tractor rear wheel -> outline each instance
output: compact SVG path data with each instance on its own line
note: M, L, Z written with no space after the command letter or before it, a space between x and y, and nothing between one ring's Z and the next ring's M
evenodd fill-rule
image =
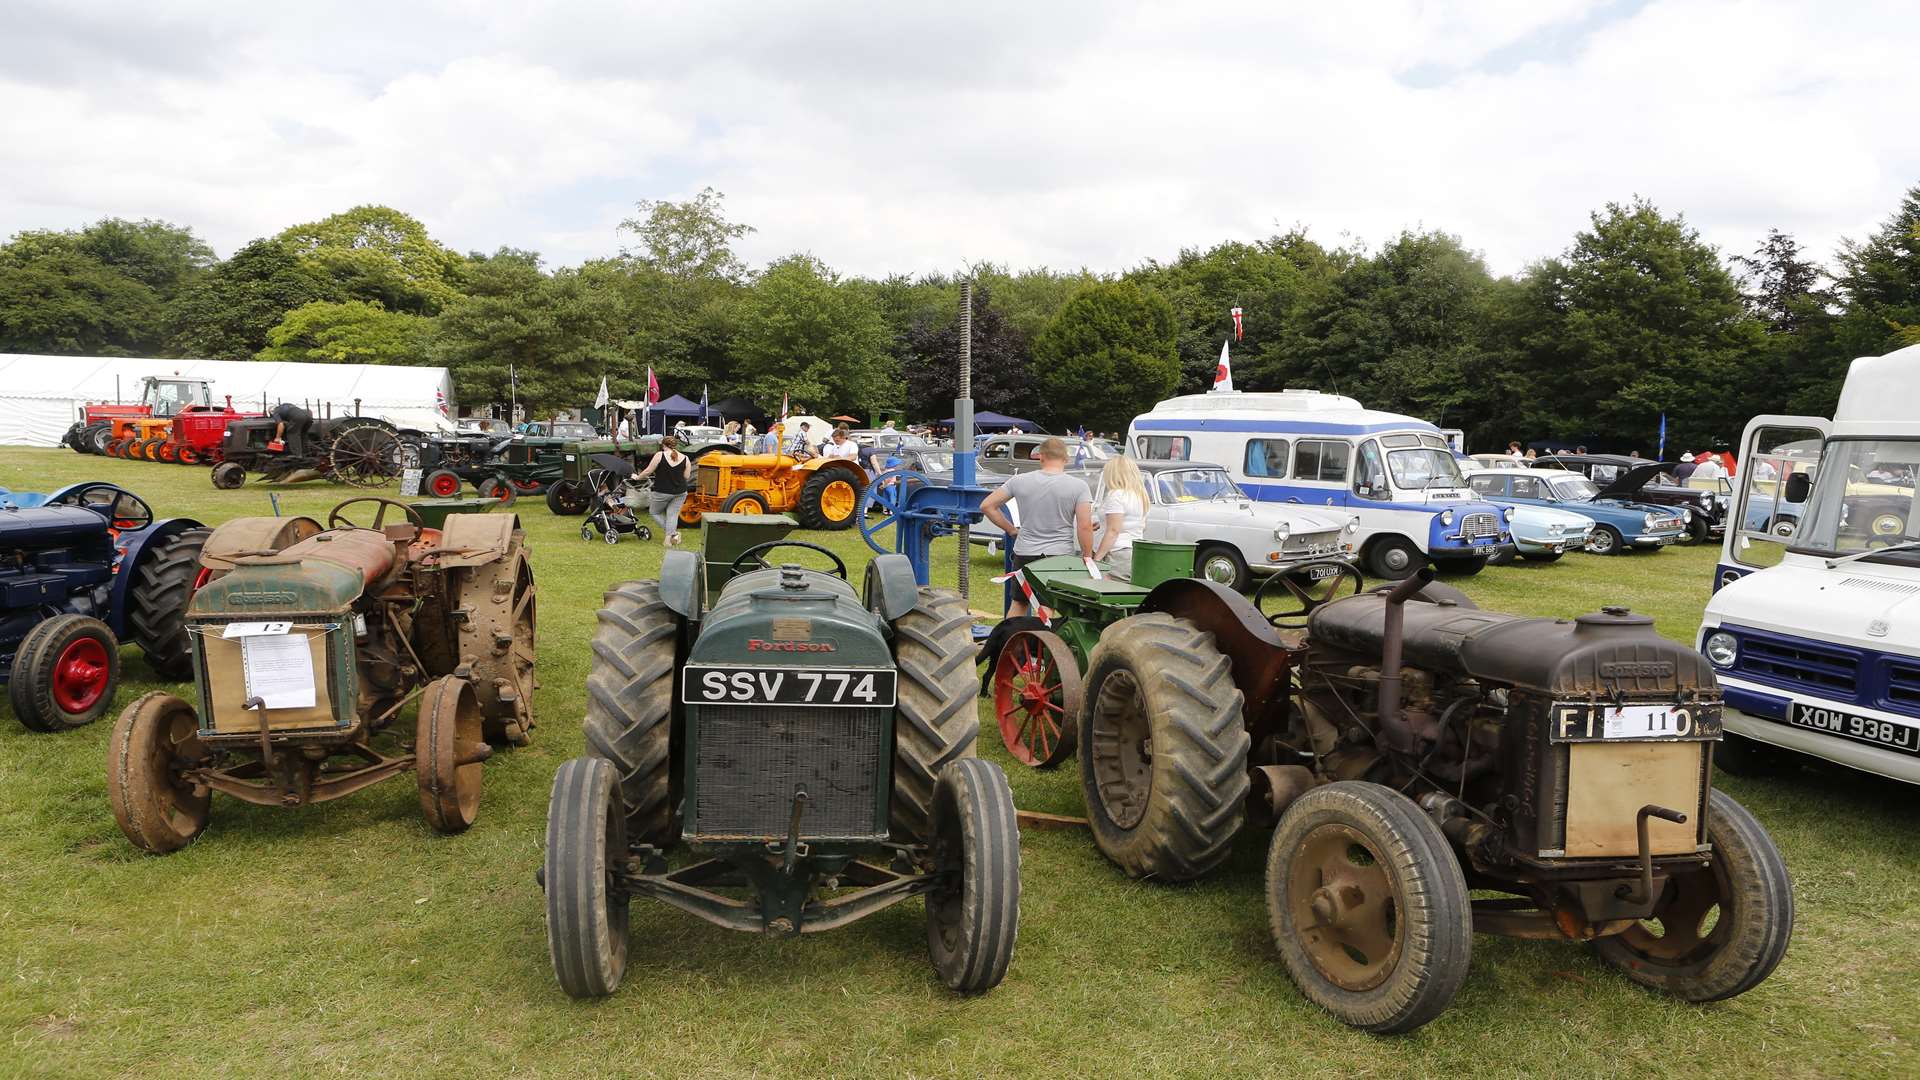
M629 929L629 896L612 884L611 873L629 854L618 776L610 762L594 756L564 761L555 775L550 797L541 881L546 896L548 941L554 972L565 993L577 999L606 996L619 987L627 961Z
M894 622L894 658L898 674L895 751L889 827L895 842L931 842L934 834L933 804L938 779L955 761L975 755L979 729L971 613L962 598L949 590L920 587L916 605Z
M1082 789L1094 838L1101 852L1132 877L1182 881L1197 878L1225 860L1245 819L1250 739L1243 722L1243 698L1232 678L1229 661L1217 648L1211 635L1164 613L1129 616L1107 628L1090 657L1079 724Z
M112 425L105 423L96 423L83 430L81 438L86 453L104 456L107 444L111 441Z
M427 474L422 482L421 489L424 493L436 498L451 498L459 495L463 487L463 482L458 474L446 469L437 469Z
M577 481L561 480L550 485L545 493L547 506L550 512L559 516L577 517L586 512L590 504L586 490Z
M124 439L109 437L102 449L103 456L117 458L121 457L124 446Z
M671 710L680 620L661 598L658 581L627 581L606 593L591 646L593 655L587 680L588 705L584 725L588 754L611 763L617 774L628 834L635 842L663 848L677 838L679 825L675 812L678 794L672 773Z
M1379 784L1344 780L1307 791L1282 814L1269 846L1266 887L1271 932L1285 967L1304 995L1350 1026L1378 1034L1402 1033L1419 1027L1443 1013L1464 983L1469 969L1473 931L1471 905L1463 873L1438 826L1408 798Z
M211 477L212 484L216 489L231 490L241 487L245 479L245 469L239 462L226 461L218 465L212 470Z
M129 617L135 642L141 647L150 666L166 680L185 681L193 676L191 641L186 625L186 612L201 574L199 555L212 531L206 527L183 531L157 545L140 564Z
M1783 958L1791 937L1795 914L1791 883L1786 867L1770 835L1744 807L1718 789L1711 792L1706 829L1713 862L1669 876L1652 915L1619 934L1595 940L1592 947L1599 958L1636 983L1695 1003L1721 1000L1748 991L1765 979Z
M449 834L464 832L476 819L482 791L483 763L492 753L484 738L482 712L471 685L460 676L448 675L434 681L424 691L416 721L416 773L421 807L430 825L438 832Z
M933 855L936 871L942 873L945 882L927 895L929 953L935 969L949 988L964 994L979 994L999 984L1009 967L1017 934L1019 907L1019 833L1015 808L1006 776L997 765L978 758L962 758L943 770L935 790Z
M179 697L158 691L143 696L122 712L110 742L108 788L110 807L118 825L135 846L156 854L171 853L191 843L208 825L211 790L199 789L182 775L185 768L207 761L211 753L199 739L195 709Z
M799 520L803 527L822 530L842 530L852 526L861 500L863 485L844 470L818 471L804 483L797 509Z
M16 651L7 690L15 715L26 728L40 733L75 729L99 718L111 704L119 677L119 644L109 627L98 619L67 613L42 621L29 630Z

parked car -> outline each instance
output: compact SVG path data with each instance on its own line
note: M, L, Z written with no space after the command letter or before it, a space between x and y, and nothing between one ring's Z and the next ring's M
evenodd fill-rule
M469 435L488 435L498 437L509 437L513 434L512 425L504 419L481 417L463 417L456 420L456 428L459 433Z
M591 440L600 437L592 424L578 421L551 421L549 422L532 422L525 425L522 434L528 437L557 439L571 441Z
M1527 463L1522 460L1507 454L1483 454L1468 455L1475 469L1519 469L1527 467ZM1468 467L1463 465L1463 470Z
M1569 470L1588 477L1597 485L1602 496L1681 509L1689 537L1696 542L1719 538L1725 532L1729 486L1713 480L1705 481L1699 486L1680 483L1673 478L1677 463L1652 461L1620 455L1596 454L1560 454L1544 456L1533 463L1536 468Z
M1553 562L1566 552L1585 550L1595 525L1593 519L1582 514L1543 505L1517 504L1510 507L1514 512L1508 523L1513 543L1495 554L1490 561L1497 565L1509 564L1516 556L1530 561Z
M1244 592L1259 578L1311 560L1337 559L1354 562L1358 516L1345 511L1257 501L1240 488L1221 466L1201 462L1140 461L1150 501L1143 536L1145 540L1197 544L1196 569L1201 577ZM1097 510L1106 492L1095 479L1096 532L1101 523Z
M1634 548L1657 549L1678 541L1685 533L1684 519L1671 508L1603 496L1600 488L1584 476L1570 472L1495 469L1475 471L1468 479L1473 489L1486 500L1503 506L1542 505L1580 513L1596 522L1586 548L1598 554L1619 554Z
M681 441L683 445L703 445L725 441L725 432L723 427L708 425L676 425L672 431Z
M888 467L887 462L904 448L931 447L930 441L908 433L896 430L865 429L849 433L858 446L858 457L862 465L868 468L870 472L878 472Z
M976 440L980 470L1007 475L1040 469L1040 463L1035 456L1040 445L1054 436L1042 434L1004 435L983 436ZM1088 441L1062 435L1061 440L1066 444L1070 466L1090 464L1097 467L1114 454L1100 440Z

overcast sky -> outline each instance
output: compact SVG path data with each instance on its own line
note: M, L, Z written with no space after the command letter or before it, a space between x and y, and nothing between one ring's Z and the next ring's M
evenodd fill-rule
M709 184L726 193L731 216L760 230L742 246L753 264L799 249L855 274L952 269L971 259L1111 271L1226 239L1253 240L1299 222L1322 242L1379 241L1408 226L1458 233L1501 273L1562 249L1596 206L1641 194L1688 219L1722 249L1746 251L1773 225L1792 231L1819 254L1878 225L1920 178L1920 24L1910 4L1484 0L1474 3L996 3L540 3L478 0L327 4L6 0L0 7L0 232L78 226L103 216L156 217L191 226L223 256L248 240L361 203L385 203L414 214L459 251L524 246L561 265L617 251L616 225L640 198L682 198Z

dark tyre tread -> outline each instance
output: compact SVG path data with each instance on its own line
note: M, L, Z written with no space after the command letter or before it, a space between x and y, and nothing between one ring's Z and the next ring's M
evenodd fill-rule
M796 513L802 526L809 529L835 531L850 528L858 516L857 509L864 494L864 485L853 480L845 471L836 469L832 471L821 471L809 478L803 486ZM846 481L855 487L854 509L846 518L836 522L827 518L821 504L826 488L836 481Z
M199 570L199 556L212 531L208 528L191 528L160 543L141 564L129 617L135 642L140 646L150 666L166 680L183 681L193 677L191 642L185 618Z
M1000 984L1011 963L1018 927L1020 880L1019 830L1011 790L1000 767L978 758L962 758L942 771L935 793L936 846L944 869L958 869L958 881L927 896L929 951L933 966L948 988L964 994L980 994Z
M1281 817L1270 844L1265 878L1270 930L1285 967L1304 995L1348 1025L1377 1034L1405 1033L1430 1022L1448 1007L1465 982L1470 966L1473 933L1471 903L1462 871L1439 827L1410 800L1388 787L1360 781L1343 781L1315 788L1300 796ZM1314 829L1327 824L1349 825L1375 844L1398 890L1396 913L1403 937L1401 960L1379 985L1364 991L1349 991L1324 978L1301 944L1301 929L1295 926L1287 897L1291 854Z
M610 762L617 772L629 836L637 843L666 846L678 835L671 789L671 710L680 620L661 598L657 580L623 582L606 593L591 646L593 654L587 681L588 706L584 725L588 754Z
M897 842L927 842L933 835L933 804L937 779L955 761L975 755L979 724L971 612L961 597L949 590L921 587L914 607L895 621L894 660L899 673L890 821L892 838Z
M1211 635L1165 613L1127 617L1107 629L1089 658L1078 731L1082 786L1094 839L1102 853L1132 877L1182 881L1198 878L1225 860L1245 820L1250 740L1243 721L1243 697L1232 679L1229 661L1217 648ZM1095 760L1105 742L1093 732L1107 676L1120 672L1130 673L1144 701L1154 750L1146 808L1132 828L1122 828L1109 816L1099 791Z
M555 776L547 816L546 848L542 880L546 899L548 940L554 972L565 993L577 999L611 995L623 977L628 955L629 899L611 887L609 859L622 857L626 851L625 816L618 805L619 779L610 761L584 756L563 762Z
M547 507L551 513L560 516L576 517L584 514L589 507L588 498L575 481L559 480L548 486L545 492L545 499Z
M1708 839L1716 866L1725 871L1732 893L1731 906L1722 895L1718 919L1733 926L1731 934L1709 953L1679 964L1651 963L1631 948L1624 934L1608 937L1592 943L1596 956L1634 982L1695 1003L1723 1000L1751 990L1770 975L1788 950L1795 919L1795 905L1789 872L1771 837L1750 812L1722 791L1712 790L1709 804Z
M88 616L66 614L42 621L29 630L16 651L8 683L8 696L16 718L29 730L45 733L71 730L93 722L107 711L118 688L120 673L119 642L106 624ZM106 688L95 703L83 713L67 713L53 696L54 666L66 648L80 638L91 636L104 646L108 670Z
M211 792L176 786L162 759L171 760L180 747L166 747L174 721L183 714L191 724L194 708L181 698L157 690L141 697L122 712L110 740L107 783L110 809L121 830L136 847L153 854L167 854L187 846L205 829L210 815ZM184 749L203 750L194 739Z

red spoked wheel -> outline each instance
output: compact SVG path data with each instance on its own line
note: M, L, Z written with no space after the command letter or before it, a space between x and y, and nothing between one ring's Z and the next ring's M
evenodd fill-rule
M90 711L109 690L112 682L112 670L105 646L96 638L80 637L68 644L55 661L50 690L55 701L67 714L80 714Z
M993 678L993 701L1003 743L1015 760L1035 768L1052 768L1074 756L1083 680L1074 654L1063 639L1050 631L1020 631L1008 639L997 661Z
M450 470L441 469L431 472L425 478L424 489L435 498L450 498L458 495L462 491L463 481L459 476Z
M518 494L525 495L535 495L544 494L547 485L537 480L522 478L513 478L508 481Z
M177 463L190 466L204 463L206 459L199 450L187 445L180 445L177 450L175 456Z

